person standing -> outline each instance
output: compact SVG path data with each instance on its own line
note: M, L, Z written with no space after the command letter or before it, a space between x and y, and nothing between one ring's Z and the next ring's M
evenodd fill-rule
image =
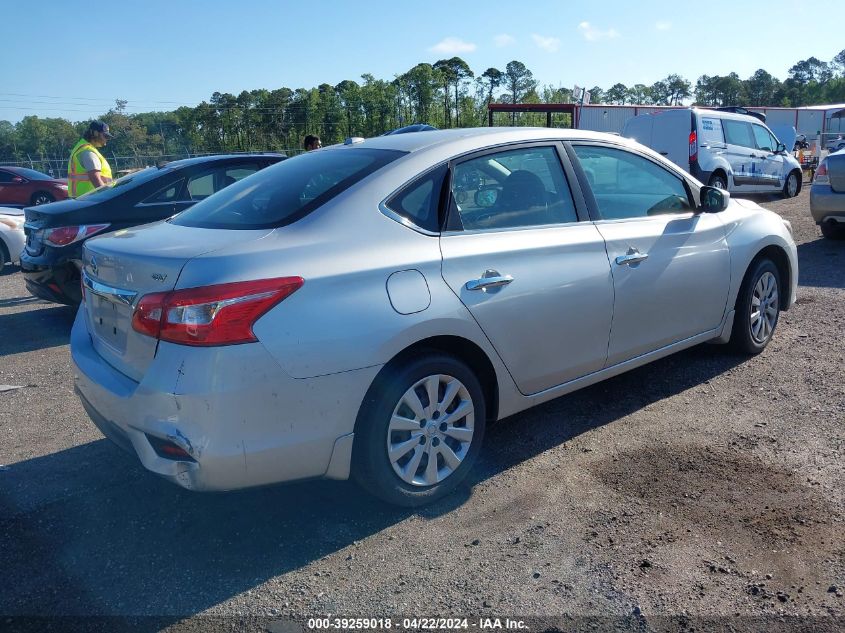
M74 198L112 182L112 171L108 162L98 149L106 145L107 141L113 137L107 124L101 121L92 121L81 138L74 147L71 152L68 169L68 189L69 197Z

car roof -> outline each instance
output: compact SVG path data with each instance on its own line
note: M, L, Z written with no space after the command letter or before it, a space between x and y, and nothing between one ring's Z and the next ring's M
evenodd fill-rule
M612 138L617 141L621 140L618 135L583 130L537 127L479 127L477 128L459 128L447 130L434 130L376 137L349 144L331 146L318 151L329 151L353 147L401 151L409 153L455 142L476 140L482 145L493 145L512 142L555 139L564 140L589 139L599 140Z
M49 178L53 178L45 173L41 171L26 167L14 166L0 165L0 169L1 169L17 173L22 173L26 171L35 171Z
M276 153L245 153L243 154L218 154L194 157L185 159L181 159L167 162L166 165L169 168L179 168L186 167L198 164L227 161L235 161L247 159L276 159L280 160L286 158L286 154Z

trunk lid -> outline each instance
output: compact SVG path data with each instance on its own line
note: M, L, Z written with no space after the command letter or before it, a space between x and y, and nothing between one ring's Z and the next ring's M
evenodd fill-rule
M839 153L829 155L826 159L829 177L830 185L833 191L838 192L845 192L845 152L837 152Z
M117 370L136 381L140 381L155 356L158 340L132 330L131 322L133 313L139 299L147 294L173 290L185 264L194 257L259 239L267 234L270 230L240 231L184 227L162 222L137 229L124 229L86 242L83 257L83 282L85 286L85 298L83 304L93 345L100 356Z
M77 219L95 204L82 200L69 199L48 204L24 208L25 220L24 228L26 239L26 250L30 255L37 256L43 252L44 248L43 238L44 234L44 229L85 224Z

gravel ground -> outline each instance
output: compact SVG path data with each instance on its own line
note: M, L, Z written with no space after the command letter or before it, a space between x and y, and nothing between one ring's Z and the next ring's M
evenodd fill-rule
M775 339L763 355L750 359L729 354L722 347L702 345L505 420L489 430L482 459L469 484L449 500L418 512L394 509L372 500L348 483L314 482L236 493L203 495L184 491L148 473L99 434L74 396L67 340L74 312L29 298L20 275L10 266L0 277L0 383L26 387L0 394L0 511L0 615L162 615L203 629L204 616L218 616L235 628L249 618L338 614L348 616L632 616L653 625L663 616L707 617L726 623L737 616L811 615L814 629L845 625L845 487L845 378L845 242L823 241L810 219L806 191L793 200L757 199L793 222L801 266L798 304L782 316Z

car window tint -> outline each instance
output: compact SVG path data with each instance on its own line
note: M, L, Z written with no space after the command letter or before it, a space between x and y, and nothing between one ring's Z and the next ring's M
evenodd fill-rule
M574 149L584 170L597 203L602 219L628 219L662 214L685 213L693 210L686 188L681 179L666 169L643 157L625 150L599 146L575 145Z
M700 140L700 144L721 144L725 142L723 132L722 121L717 118L702 117L700 121L700 128L699 132Z
M153 195L142 201L143 204L167 203L172 202L177 200L184 181L181 179L164 187Z
M13 181L14 175L9 172L1 171L0 172L0 183L10 183Z
M578 221L570 190L555 147L533 147L488 154L455 165L452 181L452 212L458 214L464 230L497 229L549 225Z
M179 225L206 228L252 229L268 228L286 225L299 219L330 200L341 192L403 155L406 152L365 148L340 147L305 153L278 163L225 188L216 195L200 202L175 217L172 222Z
M223 186L227 186L236 182L254 173L260 169L257 165L243 166L245 165L238 165L226 169L224 173L224 179Z
M727 143L744 147L755 148L756 145L752 135L751 126L747 123L739 121L734 121L725 119L723 125Z
M429 231L436 232L440 229L438 212L440 194L447 167L445 164L418 178L404 187L387 201L386 205L389 209L416 225Z
M215 193L215 189L214 184L216 172L220 170L216 170L210 172L200 173L189 178L187 188L189 196L191 200L201 200Z
M757 147L762 150L770 151L774 151L776 147L771 135L767 129L759 125L752 125L752 127Z

